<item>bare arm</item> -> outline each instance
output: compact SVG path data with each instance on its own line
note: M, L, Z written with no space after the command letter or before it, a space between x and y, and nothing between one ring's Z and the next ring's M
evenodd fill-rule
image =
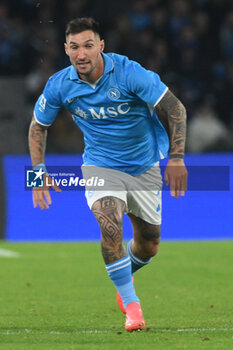
M175 158L180 159L184 158L185 147L186 131L186 111L184 106L179 100L172 92L168 90L157 106L157 108L163 110L167 114L169 126L170 136L170 145L171 143L170 152L170 159Z
M169 129L170 133L170 159L167 166L165 174L165 180L167 184L171 186L171 195L177 198L179 197L179 191L182 197L187 187L187 171L183 160L184 158L185 147L186 133L186 109L176 96L172 92L168 90L157 106L158 109L163 110L166 114L168 118Z
M35 117L33 117L30 125L29 132L29 148L33 167L40 163L45 163L44 157L45 155L46 142L47 134L47 127L41 125L36 122Z
M30 125L29 132L29 146L32 163L33 167L41 163L45 163L45 153L47 133L47 127L44 126L36 122L35 118L33 117ZM52 203L48 187L45 186L41 188L34 188L32 193L33 199L33 203L35 209L38 205L42 209L49 209L49 207ZM56 192L61 192L60 188L55 184L51 186ZM50 177L46 174L44 174L44 177Z

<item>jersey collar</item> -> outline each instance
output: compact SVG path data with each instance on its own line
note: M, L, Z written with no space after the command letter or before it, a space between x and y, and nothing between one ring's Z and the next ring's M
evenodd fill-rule
M111 71L112 71L114 67L114 63L112 59L107 55L108 54L102 53L102 55L104 59L104 64L105 68L104 69L104 74L102 75L105 75ZM73 65L71 65L70 68L70 79L72 80L76 80L80 81L77 71Z

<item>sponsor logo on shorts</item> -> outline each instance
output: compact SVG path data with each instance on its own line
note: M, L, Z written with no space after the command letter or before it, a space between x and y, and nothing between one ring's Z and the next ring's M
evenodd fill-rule
M96 192L92 190L91 192L91 190L87 192L88 197L91 198L94 194Z

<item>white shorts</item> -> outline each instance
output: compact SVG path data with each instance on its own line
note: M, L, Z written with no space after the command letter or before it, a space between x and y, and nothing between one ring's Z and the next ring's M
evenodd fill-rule
M130 213L153 225L161 225L161 207L162 205L161 198L162 179L158 161L153 167L144 173L138 176L133 176L120 171L107 168L92 166L87 166L83 165L82 168L83 178L87 180L91 178L95 180L95 185L86 186L85 194L89 208L91 209L94 203L101 198L108 196L117 197L126 203L126 213ZM104 186L100 186L96 185L98 179L104 179Z

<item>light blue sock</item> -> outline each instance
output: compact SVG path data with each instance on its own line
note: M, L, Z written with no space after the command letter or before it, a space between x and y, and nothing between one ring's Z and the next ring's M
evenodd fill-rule
M113 282L122 299L125 309L128 304L132 302L136 302L139 303L139 299L136 295L134 287L132 280L131 269L131 261L129 256L126 256L115 262L111 264L107 264L106 267L109 276Z
M132 253L131 246L132 239L128 242L127 246L127 250L131 261L132 270L131 271L132 275L138 270L144 266L150 263L152 259L153 258L151 258L147 260L146 261L141 259L137 257Z

